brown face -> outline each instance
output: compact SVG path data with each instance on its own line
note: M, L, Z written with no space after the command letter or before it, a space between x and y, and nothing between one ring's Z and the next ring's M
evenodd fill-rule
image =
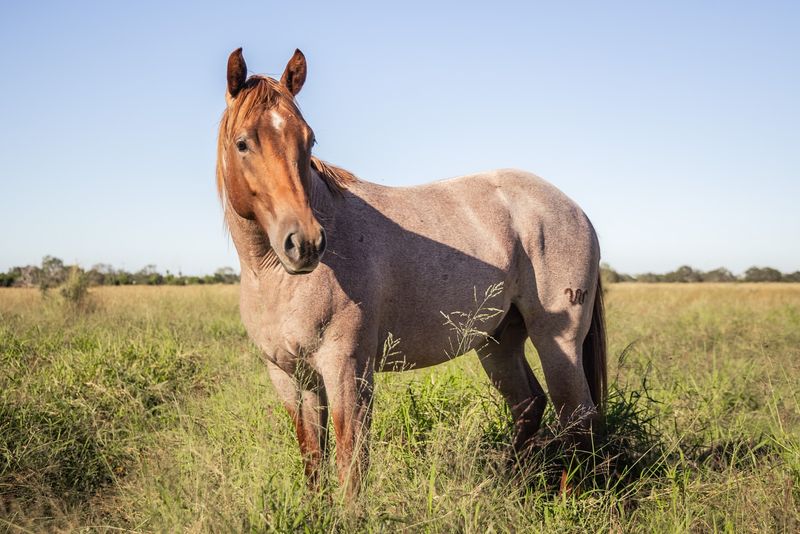
M257 222L267 235L273 250L288 273L298 274L311 272L318 265L326 246L325 232L312 213L308 196L310 189L310 159L314 136L295 105L293 98L301 89L307 73L304 55L297 49L279 83L272 79L256 77L246 80L246 67L240 48L231 54L228 64L228 106L220 141L220 149L226 193L232 207L240 216Z

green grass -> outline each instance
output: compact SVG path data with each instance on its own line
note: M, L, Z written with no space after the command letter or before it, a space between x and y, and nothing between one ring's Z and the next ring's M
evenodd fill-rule
M798 531L800 520L800 285L611 285L607 298L611 370L608 437L594 455L574 457L559 448L550 410L540 449L522 468L509 463L509 415L472 354L428 371L379 375L371 447L372 463L365 490L355 505L343 506L329 465L327 492L308 495L291 423L273 393L263 365L238 320L237 287L135 288L92 288L89 304L81 310L62 304L55 293L44 300L36 290L0 290L0 530L229 531L396 531L430 532L543 531ZM571 473L570 492L558 493L559 474L565 464ZM528 354L542 378L533 347Z

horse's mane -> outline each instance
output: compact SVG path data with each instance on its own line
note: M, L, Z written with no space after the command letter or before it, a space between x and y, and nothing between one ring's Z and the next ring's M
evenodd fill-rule
M229 142L237 125L255 111L268 110L276 106L280 98L284 97L299 114L292 95L283 85L271 78L260 76L251 76L245 83L241 91L224 112L221 120L218 138L216 175L218 194L222 200L224 193L224 179L223 146ZM320 176L329 190L335 193L340 193L354 183L358 181L357 177L345 169L335 166L312 155L310 160L311 166Z
M333 165L314 156L311 156L311 166L320 176L331 191L335 193L339 193L349 188L350 185L358 181L357 177L349 171L340 167Z

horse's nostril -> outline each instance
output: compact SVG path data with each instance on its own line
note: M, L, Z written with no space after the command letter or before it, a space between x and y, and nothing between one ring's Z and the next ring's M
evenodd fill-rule
M286 237L284 244L284 249L287 254L291 256L297 256L298 248L296 244L296 233L289 233Z
M316 244L318 253L320 255L325 251L327 243L326 235L325 230L321 228L320 231L320 236L318 239Z

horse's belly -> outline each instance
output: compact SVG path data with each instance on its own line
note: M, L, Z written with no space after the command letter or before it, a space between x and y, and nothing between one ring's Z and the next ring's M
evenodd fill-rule
M378 372L391 372L411 370L434 366L449 361L459 356L451 356L447 350L437 351L427 351L422 351L408 355L404 351L402 354L390 355L380 358L377 365Z
M387 336L386 340L393 340L396 344L384 343L382 352L378 358L378 368L382 371L398 371L428 367L447 362L485 344L498 325L494 323L487 325L488 331L480 331L476 329L469 333L455 330L444 330L436 328L426 328L422 325L418 326L419 332L416 336Z
M505 293L503 283L497 283L486 290L469 292L472 298L456 303L443 300L439 306L432 303L436 300L429 301L408 313L396 314L383 325L378 357L379 368L383 370L401 370L433 366L456 358L491 341L511 305L510 291Z

